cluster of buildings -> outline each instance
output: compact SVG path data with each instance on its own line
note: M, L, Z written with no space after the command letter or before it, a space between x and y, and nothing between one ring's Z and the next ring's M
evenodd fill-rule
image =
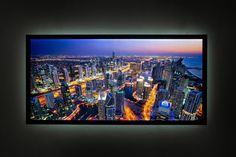
M87 111L78 114L82 117L84 113L94 120L124 120L128 113L125 112L125 107L131 101L135 104L129 106L132 110L136 110L140 113L134 112L138 116L137 120L142 120L142 110L145 104L150 98L150 93L155 85L158 85L155 97L155 101L152 105L150 116L150 120L194 120L198 119L197 112L202 100L201 83L195 81L188 74L186 66L182 63L183 59L173 60L165 59L159 60L154 57L116 57L114 51L111 57L96 57L73 59L73 61L62 60L58 61L39 59L32 61L31 65L31 118L43 120L62 120L69 116L81 105L87 106L92 108L93 112ZM72 120L81 120L76 115Z

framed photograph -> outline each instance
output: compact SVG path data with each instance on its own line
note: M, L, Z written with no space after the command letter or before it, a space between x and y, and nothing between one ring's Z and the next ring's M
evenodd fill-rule
M159 125L165 124L174 125L186 124L187 125L202 125L207 124L207 35L26 35L26 87L26 124L33 124L115 124L142 125L146 124Z

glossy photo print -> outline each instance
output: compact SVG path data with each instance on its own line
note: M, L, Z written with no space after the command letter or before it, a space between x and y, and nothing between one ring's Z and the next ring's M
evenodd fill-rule
M207 55L206 48L206 35L26 35L27 65L27 89L26 122L32 124L131 124L206 124L206 59Z

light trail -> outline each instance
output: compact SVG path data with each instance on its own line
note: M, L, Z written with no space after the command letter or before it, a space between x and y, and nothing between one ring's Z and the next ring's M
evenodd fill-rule
M144 121L145 120L150 120L150 116L152 109L153 106L155 102L157 91L157 84L155 85L154 86L152 90L150 93L150 94L144 106L142 114L143 114Z
M135 115L131 109L127 106L124 106L125 116L125 120L137 120L136 116Z

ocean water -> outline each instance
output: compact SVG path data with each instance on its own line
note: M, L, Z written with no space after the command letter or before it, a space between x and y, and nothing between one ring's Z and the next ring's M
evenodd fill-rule
M202 79L202 67L203 69L202 64L203 66L202 61L202 56L193 56L190 58L184 58L183 63L184 64L188 67L196 67L201 69L188 69L189 71L198 77Z

